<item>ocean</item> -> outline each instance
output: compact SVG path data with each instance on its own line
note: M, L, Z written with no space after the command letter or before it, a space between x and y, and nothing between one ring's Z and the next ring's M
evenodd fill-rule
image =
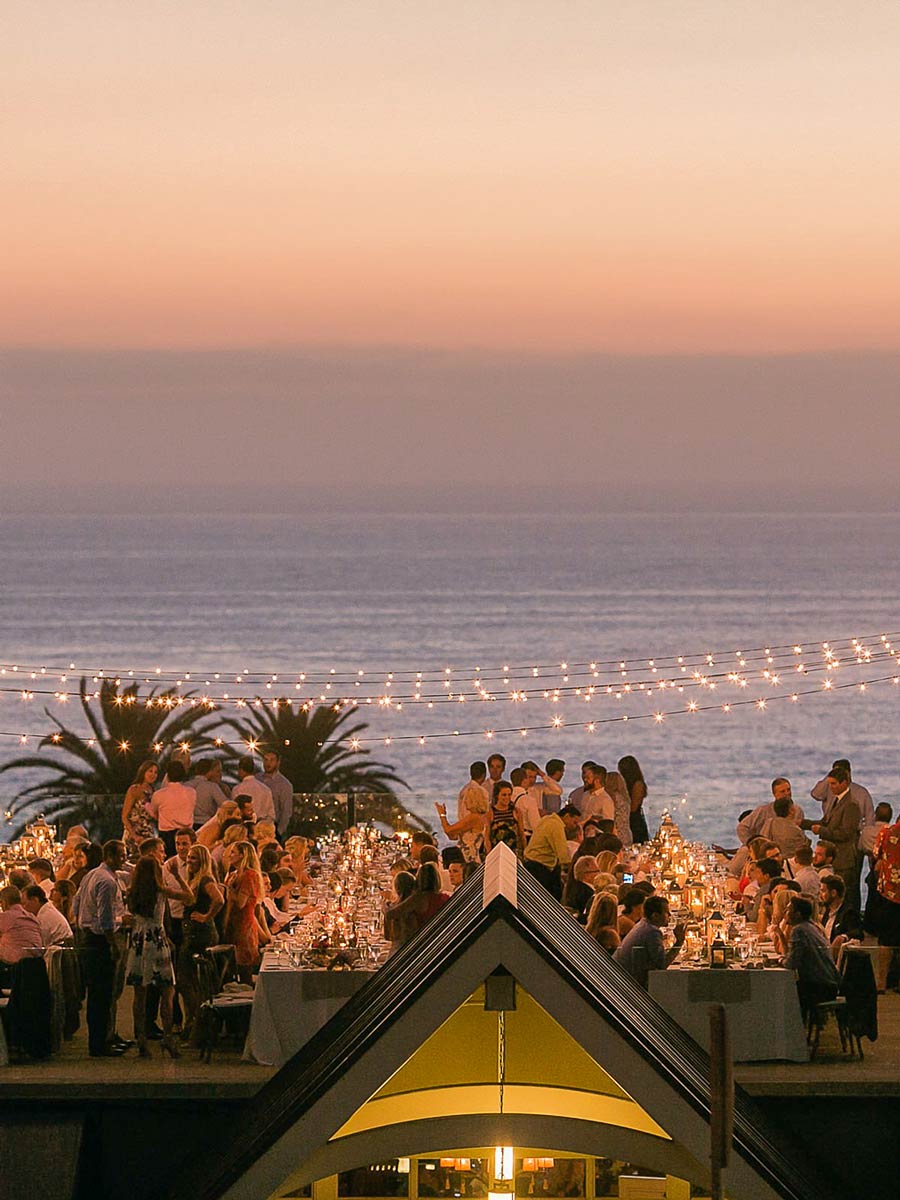
M361 678L361 689L337 685L328 694L383 694L386 671L395 671L394 693L409 694L400 673L423 671L423 695L471 681L478 666L485 679L520 665L492 694L505 697L510 689L602 685L601 695L442 703L405 701L401 710L362 705L372 737L393 739L373 747L373 756L393 764L412 791L408 806L433 820L433 799L453 800L473 760L499 749L509 760L561 758L568 762L564 785L577 786L580 762L589 757L611 767L626 752L639 758L648 782L651 830L667 806L692 836L731 844L738 812L768 799L771 777L785 774L810 815L818 809L807 794L837 756L851 757L855 778L897 808L900 687L884 684L824 691L820 673L794 679L791 646L859 636L880 649L879 634L896 632L898 514L412 515L6 515L0 521L0 663L116 669L277 673L291 695L298 674ZM753 675L744 690L722 680L714 692L696 686L647 698L636 685L678 675L674 656L714 654L713 673L735 668L735 651L786 645L788 665L777 685ZM24 704L7 672L0 697L0 728L5 735L48 730L41 697ZM871 663L865 670L843 663L840 683L890 676L891 663ZM625 659L637 692L618 700L604 691ZM0 775L0 803L7 807L25 775ZM15 737L0 738L3 762L22 752ZM562 663L587 665L564 685ZM762 699L767 706L740 705L725 713L723 703ZM784 699L792 690L817 692L796 702ZM821 664L821 653L804 649L804 662ZM691 699L713 711L686 713ZM670 713L662 723L647 717L657 710Z

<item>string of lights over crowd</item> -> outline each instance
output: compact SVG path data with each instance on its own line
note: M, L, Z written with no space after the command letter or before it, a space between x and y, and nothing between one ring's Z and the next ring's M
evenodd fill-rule
M526 737L532 733L580 727L589 733L606 724L644 720L661 725L670 718L753 708L762 713L779 700L795 704L808 697L851 692L862 694L879 685L900 686L900 656L892 645L897 633L872 637L800 642L787 646L764 646L745 651L634 658L543 666L498 667L504 690L489 691L484 682L496 678L488 672L472 672L471 685L455 689L452 667L433 678L426 672L388 672L380 693L337 696L332 689L338 673L329 671L327 687L314 698L271 695L279 683L279 674L245 671L229 677L246 690L264 678L267 695L226 692L216 695L180 692L201 682L193 671L178 674L155 668L152 674L98 668L90 677L97 690L84 694L89 702L98 698L104 681L126 689L142 683L157 687L168 684L167 692L143 698L127 693L115 697L113 702L126 706L138 704L172 710L185 706L202 708L210 713L222 708L272 708L297 705L306 712L325 702L338 711L370 705L383 712L401 713L405 706L392 687L400 681L414 686L406 702L432 709L437 704L469 702L520 705L536 698L557 706L570 699L588 703L610 698L620 705L632 700L647 703L648 711L568 720L558 713L545 723L500 723L494 727L333 739L356 750L365 745L417 742L421 746L437 739L456 737L492 739L501 733ZM54 681L70 685L69 671L87 675L70 663L68 670L12 664L0 667L0 679L14 680L17 686L0 687L0 693L16 694L27 704L40 697L65 705L73 695L68 690L39 686ZM59 731L0 731L0 737L16 738L24 745L34 738L61 745L65 739ZM692 699L672 707L675 697L695 688L710 696L730 685L738 690L737 699ZM214 738L213 745L257 749L259 740ZM525 670L542 684L528 688L507 686ZM752 683L767 687L768 695L739 698ZM443 690L432 695L421 690L426 684L440 680ZM868 671L891 663L891 674L867 675ZM798 686L798 681L821 677L816 687ZM856 674L852 681L836 680L841 670ZM294 687L306 687L315 680L304 675ZM159 742L143 748L161 753L165 743ZM558 674L559 683L547 687L549 673ZM222 677L219 671L206 678L206 685ZM139 749L121 742L123 753Z

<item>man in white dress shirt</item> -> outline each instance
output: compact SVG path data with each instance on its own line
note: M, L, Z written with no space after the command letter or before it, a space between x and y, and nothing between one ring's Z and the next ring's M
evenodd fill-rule
M73 938L73 932L66 918L48 901L41 887L35 884L28 887L22 895L22 907L36 918L40 927L44 947L68 945Z
M257 821L268 821L277 825L274 801L271 790L255 776L255 765L252 756L244 756L238 763L239 782L233 790L232 799L238 801L243 795L252 798L254 813Z

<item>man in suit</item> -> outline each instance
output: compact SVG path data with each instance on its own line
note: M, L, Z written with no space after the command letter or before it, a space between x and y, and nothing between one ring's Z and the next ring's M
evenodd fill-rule
M821 906L821 918L825 933L834 950L846 941L863 937L860 914L846 900L846 891L843 879L837 875L830 875L821 880L819 897Z
M827 808L828 816L820 822L802 821L800 827L809 829L819 837L835 844L834 873L843 879L848 903L858 911L860 906L858 847L860 823L860 808L851 795L849 770L842 765L834 766L826 780L834 801Z

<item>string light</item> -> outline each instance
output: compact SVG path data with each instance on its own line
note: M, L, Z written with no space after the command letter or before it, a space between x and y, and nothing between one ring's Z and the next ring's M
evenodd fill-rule
M453 676L473 677L481 683L552 674L579 676L591 675L606 668L630 673L634 668L645 668L651 672L712 666L716 662L735 661L741 669L754 660L771 664L778 660L802 655L808 650L839 660L841 651L866 656L872 653L867 643L876 641L890 654L893 639L900 636L897 632L860 637L848 636L826 640L810 639L782 644L765 644L743 650L705 650L666 655L655 654L577 661L568 658L556 663L503 665L493 669L478 666L466 671L456 671L451 667L420 669L352 669L339 671L333 667L310 672L291 672L244 668L239 673L229 669L213 671L196 669L174 671L158 665L152 668L79 667L71 660L65 667L15 663L0 666L0 675L11 674L34 679L55 675L64 683L72 671L94 679L141 680L145 682L175 682L179 685L196 678L211 687L213 679L230 678L241 684L275 684L281 676L293 674L295 681L323 684L350 683L357 685L365 675L382 676L388 681L449 684Z

